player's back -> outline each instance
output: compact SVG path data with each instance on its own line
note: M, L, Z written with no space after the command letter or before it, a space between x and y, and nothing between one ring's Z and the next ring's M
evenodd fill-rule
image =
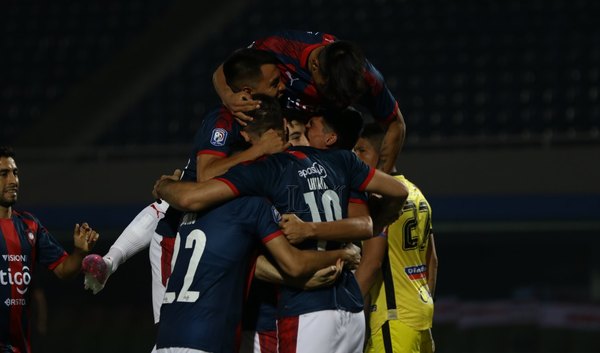
M347 218L347 208L351 190L363 191L375 171L356 157L353 153L343 150L321 150L309 147L294 147L283 153L276 154L250 165L234 167L221 178L237 193L253 195L267 195L277 209L282 212L295 214L304 221L311 222L331 221ZM308 291L283 286L281 291L279 315L291 316L314 311L333 309L342 309L354 312L362 310L362 298L357 284L352 274L348 271L344 271L334 286ZM338 249L345 244L338 242L328 242L308 240L297 246L302 249L323 250Z
M264 198L246 197L231 201L204 213L186 213L183 218L176 242L172 274L167 285L167 291L161 310L161 321L157 341L157 348L166 347L184 347L214 352L229 352L233 351L236 328L240 321L244 287L251 255L261 239L265 241L280 234L276 221L278 214Z

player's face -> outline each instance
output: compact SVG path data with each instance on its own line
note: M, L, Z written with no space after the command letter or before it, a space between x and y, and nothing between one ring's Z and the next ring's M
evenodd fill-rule
M263 94L273 97L279 97L283 92L285 88L285 84L282 82L279 69L273 64L266 64L261 66L262 75L262 79L256 85L252 93L256 93Z
M374 147L367 139L363 138L359 138L353 150L358 157L365 163L375 169L378 163L379 155L378 151Z
M305 125L297 120L293 120L287 124L288 134L288 141L294 146L309 146L309 143L307 139L305 133L305 129L306 131Z
M0 206L5 208L10 207L17 201L18 188L19 184L18 171L16 164L13 158L9 157L0 157Z
M327 130L330 130L326 127L322 116L317 116L310 119L306 125L306 136L309 142L310 146L321 149L325 149L328 148L328 142L335 134Z

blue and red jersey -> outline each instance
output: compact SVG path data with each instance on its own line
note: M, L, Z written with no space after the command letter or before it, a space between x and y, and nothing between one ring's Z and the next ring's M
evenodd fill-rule
M311 52L317 48L331 43L337 40L335 36L326 33L318 32L290 31L281 31L270 36L253 42L251 47L271 52L277 57L282 80L286 86L285 97L287 108L311 112L319 111L324 102L323 96L319 92L308 68L308 59ZM367 60L365 60L364 78L368 88L358 103L367 108L377 122L388 123L397 118L398 103L388 88L381 73Z
M331 221L346 218L351 190L364 191L375 171L358 159L352 152L345 150L321 150L310 147L299 147L292 147L285 152L272 155L253 163L235 166L217 180L225 182L236 194L268 197L277 209L285 213L294 213L304 221L310 222ZM334 286L326 288L308 291L282 286L278 306L278 316L295 316L305 313L323 310L338 309L354 312L361 312L363 305L362 296L352 273L348 271L344 271ZM307 240L297 246L302 249L321 250L338 249L344 245L340 242Z
M29 322L28 315L31 291L30 286L35 268L38 264L52 270L66 259L68 255L63 248L42 225L37 218L28 213L13 211L10 219L0 219L0 351L7 351L30 352L29 333Z
M218 207L203 213L186 213L182 220L177 241L173 271L170 277L161 311L161 320L157 340L157 348L170 347L184 347L213 352L233 352L236 338L236 331L240 325L245 285L253 254L259 245L282 235L278 225L280 216L276 209L264 198L254 197L245 197L230 201Z
M209 154L225 158L230 155L234 146L244 140L240 134L242 127L234 118L231 112L224 105L209 112L204 118L199 129L196 133L194 138L192 151L181 176L181 180L188 181L197 181L197 156L204 154ZM175 237L181 216L181 212L170 207L167 210L164 218L159 221L156 230L157 234L169 238Z

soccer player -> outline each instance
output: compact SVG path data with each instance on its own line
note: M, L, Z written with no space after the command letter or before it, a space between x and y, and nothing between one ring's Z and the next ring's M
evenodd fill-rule
M403 185L392 177L367 166L352 153L343 149L353 147L360 132L355 131L356 138L352 140L348 135L324 136L326 142L341 149L323 150L310 147L292 147L285 152L276 154L254 163L236 166L219 178L200 183L188 183L177 180L177 176L164 176L155 183L154 195L165 199L174 207L185 210L202 210L220 202L234 198L239 195L267 196L280 211L294 213L305 221L315 222L340 220L347 217L347 206L351 190L376 192L397 200L397 211L401 207L407 194ZM361 352L364 335L364 324L363 303L359 288L351 272L345 269L333 287L307 291L283 286L280 295L278 320L279 352ZM302 249L335 249L340 247L340 243L308 240L298 246ZM360 113L347 109L342 112L324 115L325 120L351 121ZM338 123L337 126L350 126Z
M13 205L17 202L19 187L19 172L16 164L14 151L8 147L0 147L0 255L0 299L2 304L0 310L0 352L30 353L29 306L31 299L30 285L36 266L44 266L53 272L59 279L70 279L76 276L80 271L82 260L95 244L99 235L86 223L75 225L73 238L74 242L74 251L69 255L36 217L29 213L14 210Z
M86 287L96 293L102 289L107 279L126 260L148 246L152 273L152 290L154 321L158 323L167 278L170 274L172 249L181 213L173 209L165 202L156 202L143 209L126 228L112 246L103 259L96 255L91 255L84 264ZM194 138L193 150L182 175L182 180L195 181L206 180L223 173L238 163L255 159L263 155L281 151L287 147L285 141L273 131L266 131L251 147L231 156L232 147L244 141L240 133L242 127L234 118L230 111L220 106L207 114ZM228 84L248 94L265 94L271 96L278 96L284 88L281 82L279 72L276 67L277 60L270 52L254 49L243 49L234 53L225 61L224 66Z
M269 51L275 54L279 60L278 66L281 72L281 76L286 88L287 108L294 108L312 113L318 112L325 106L334 106L343 107L357 103L367 108L376 120L388 129L380 151L380 169L386 172L391 172L404 141L406 127L397 102L387 87L381 74L364 56L361 49L352 42L340 40L330 34L319 32L281 31L270 36L253 42L251 47ZM221 66L213 73L213 83L217 92L227 107L238 115L244 117L242 112L252 110L258 102L244 92L235 90L228 86Z
M367 344L366 352L373 353L379 352L410 353L418 352L425 353L433 353L433 342L430 329L432 324L434 306L432 297L434 292L437 274L437 258L431 224L431 208L421 191L411 182L401 175L396 175L397 179L406 185L409 191L409 195L398 220L392 224L379 236L374 237L363 242L363 256L355 275L368 304L368 310L370 333ZM378 147L383 137L383 131L376 125L367 125L355 148L356 153L361 159L372 167L377 164L378 154Z
M218 207L202 213L186 213L180 226L175 248L173 271L169 279L161 311L161 318L157 339L157 352L204 352L223 353L235 351L236 333L241 317L245 279L249 271L252 252L260 240L273 256L279 266L289 275L295 277L310 275L320 268L334 265L338 259L357 263L359 258L358 248L328 251L302 251L290 245L278 228L279 213L266 199L258 197L243 197L228 202Z

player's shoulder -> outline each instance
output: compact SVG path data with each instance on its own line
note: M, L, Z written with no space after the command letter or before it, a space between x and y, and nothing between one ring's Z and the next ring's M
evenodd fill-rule
M13 216L17 217L17 218L30 221L35 221L33 222L39 223L39 222L38 218L31 213L27 211L13 210L12 212Z

